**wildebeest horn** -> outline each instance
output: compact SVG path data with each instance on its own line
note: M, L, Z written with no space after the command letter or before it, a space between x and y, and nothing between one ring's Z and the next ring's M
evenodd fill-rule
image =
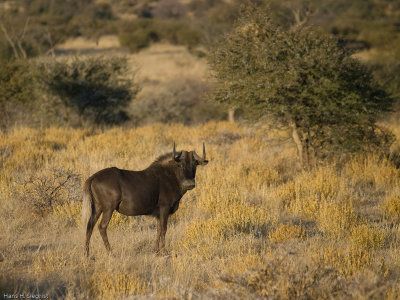
M193 152L193 156L199 165L205 165L209 162L206 159L205 145L203 142L203 154L201 159L200 156L195 152Z
M173 144L173 159L177 158L175 156L176 149L175 151L175 141Z

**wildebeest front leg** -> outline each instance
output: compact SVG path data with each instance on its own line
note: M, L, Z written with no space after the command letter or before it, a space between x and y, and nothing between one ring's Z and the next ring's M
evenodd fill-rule
M98 229L99 227L99 231L104 243L105 247L109 253L110 251L111 253L111 247L109 243L106 231L108 226L109 222L111 219L113 212L113 210L105 210L107 211L103 211L103 215L100 223Z
M167 229L167 225L169 213L169 207L163 207L161 208L160 209L160 215L158 220L157 233L157 238L155 247L155 251L157 252L165 247L165 237Z

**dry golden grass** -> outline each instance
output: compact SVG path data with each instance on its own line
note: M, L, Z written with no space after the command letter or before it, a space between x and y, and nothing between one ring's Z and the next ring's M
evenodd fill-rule
M200 59L190 54L190 53L185 46L178 46L165 43L156 43L136 54L132 55L132 62L139 67L138 78L145 81L163 83L173 80L185 78L193 78L197 79L201 78L205 78L209 71L205 59Z
M390 194L392 195L388 195L384 202L381 205L384 215L395 222L399 222L400 220L400 195L396 194Z
M119 38L115 35L104 35L99 38L98 41L90 40L83 37L79 37L71 39L69 39L62 44L58 45L56 49L61 50L70 50L81 51L91 49L102 50L107 49L111 49L120 48Z
M200 58L193 55L188 51L187 47L183 46L172 45L165 43L156 43L136 54L133 54L130 61L132 66L137 69L136 79L141 88L136 98L135 102L147 101L149 99L160 99L159 101L166 101L175 100L175 98L181 96L179 92L189 84L202 85L206 86L205 81L208 77L209 69L205 58Z
M31 293L48 294L51 298L88 299L128 298L135 295L146 298L192 299L249 299L265 297L278 299L311 298L378 298L395 299L400 297L400 277L399 172L389 161L375 155L357 156L342 166L330 165L303 172L297 168L294 147L284 143L288 136L286 132L244 127L224 122L212 122L196 127L157 124L133 129L115 128L103 131L98 130L51 128L44 130L21 128L0 135L0 268L0 293ZM174 140L180 149L201 151L201 142L206 142L209 165L198 170L197 187L185 195L180 208L170 220L167 236L167 254L155 255L152 245L156 235L155 220L150 217L129 218L115 213L108 231L114 255L107 255L97 229L93 234L90 259L85 259L83 246L84 236L80 223L81 183L94 172L109 166L135 170L145 168L159 155L170 151Z

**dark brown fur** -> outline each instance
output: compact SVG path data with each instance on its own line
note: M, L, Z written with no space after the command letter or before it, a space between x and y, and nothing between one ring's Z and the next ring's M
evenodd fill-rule
M180 200L187 191L195 187L196 165L204 165L209 162L205 159L204 145L202 159L193 151L183 151L176 157L174 153L162 155L145 170L139 171L122 170L115 167L104 169L96 173L87 179L84 185L84 199L82 215L87 218L85 251L89 256L89 244L93 229L102 213L102 217L98 227L106 249L111 251L106 231L112 215L115 210L122 214L129 216L146 215L152 215L158 218L157 237L154 250L158 251L165 246L165 236L167 229L168 216L178 209Z

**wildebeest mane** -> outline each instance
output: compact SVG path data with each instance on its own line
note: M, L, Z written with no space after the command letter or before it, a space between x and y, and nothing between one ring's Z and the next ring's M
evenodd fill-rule
M159 156L156 160L152 162L151 166L158 164L166 163L166 162L171 160L172 158L172 152L169 152ZM182 152L180 151L176 151L175 155L178 156Z
M166 153L158 157L151 165L160 164L164 163L172 159L173 153L171 152L167 153ZM178 151L175 153L179 154L180 152Z

